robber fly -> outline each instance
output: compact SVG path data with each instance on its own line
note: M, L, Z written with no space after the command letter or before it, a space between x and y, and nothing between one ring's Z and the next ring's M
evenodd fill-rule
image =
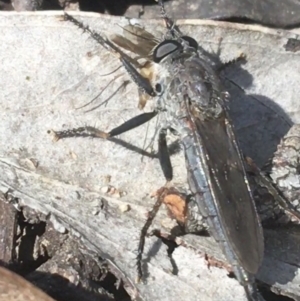
M106 139L118 135L141 125L158 115L159 119L158 152L162 170L167 181L166 189L173 177L172 167L166 141L166 137L168 130L177 135L184 151L188 173L188 185L200 212L208 226L209 232L219 243L238 280L244 287L249 300L263 300L255 288L254 277L260 266L263 257L264 245L262 229L255 207L242 156L229 115L227 104L229 94L222 90L220 80L203 50L193 38L185 35L181 31L167 15L164 8L163 1L159 0L161 11L167 30L162 40L158 42L150 33L148 37L153 50L139 55L147 59L147 65L140 66L138 61L127 56L111 41L94 32L72 17L66 14L66 18L87 32L104 47L118 58L133 81L138 87L142 95L147 95L155 100L155 109L151 112L141 114L131 119L107 133L91 127L85 127L53 133L56 139L80 136L92 136ZM145 235L163 199L159 197L141 233L138 260L138 275L142 277L141 260ZM134 51L137 47L129 43L127 38L123 41L117 37L117 43L126 49ZM146 100L145 96L139 106L143 106ZM145 75L149 69L151 74ZM141 38L137 32L136 36Z

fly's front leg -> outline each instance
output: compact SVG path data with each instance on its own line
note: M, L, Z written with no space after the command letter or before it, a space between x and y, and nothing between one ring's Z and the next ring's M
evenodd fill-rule
M173 170L168 149L166 140L167 128L162 128L159 133L158 152L158 156L163 173L166 180L166 184L156 192L157 199L152 209L148 214L148 217L141 231L138 250L137 263L137 273L138 271L137 282L138 282L142 279L143 273L141 264L145 241L148 231L160 207L163 203L167 206L169 213L172 218L175 218L181 228L187 233L199 233L208 228L203 221L200 221L199 214L195 213L194 206L195 202L191 202L187 199L186 194L171 186L171 182L173 178Z
M170 185L171 182L167 182L166 185L159 189L156 193L157 199L152 209L148 214L148 217L141 231L140 236L138 251L137 262L137 273L138 271L137 282L139 282L143 277L143 272L141 262L144 249L145 240L146 236L152 236L155 232L156 234L161 233L158 229L151 231L148 235L148 231L159 209L162 204L165 204L168 210L170 217L175 219L181 230L184 234L191 233L201 235L207 235L207 231L208 227L206 223L204 218L200 215L197 203L188 196L187 196L186 192L182 192L175 188ZM162 238L168 239L162 235L155 235ZM169 236L170 241L175 239Z
M171 181L173 177L173 172L170 157L167 146L166 137L167 128L161 129L159 134L158 149L158 154L161 167L164 175L167 181L165 185L156 192L157 199L152 209L149 213L146 221L140 233L140 237L139 242L137 260L137 282L140 282L143 276L142 265L142 257L144 249L146 235L160 207L169 191Z
M177 188L171 187L170 183L173 178L173 170L167 146L166 140L166 136L167 128L162 128L159 134L159 159L162 170L165 177L167 181L165 188L167 187L168 192L163 200L163 202L167 207L172 218L175 218L177 222L181 228L185 233L200 233L207 229L207 227L200 214L199 214L197 205L194 199L185 191L179 191Z
M144 113L136 116L129 120L125 122L121 125L113 129L108 133L95 128L90 126L82 127L61 131L55 131L53 130L47 132L53 135L53 140L57 141L61 139L73 137L96 137L100 138L105 139L116 136L133 129L147 122L157 115L157 111L152 111L154 112Z

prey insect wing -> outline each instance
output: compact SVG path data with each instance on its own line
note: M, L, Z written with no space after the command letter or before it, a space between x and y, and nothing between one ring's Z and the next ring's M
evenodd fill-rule
M156 47L159 42L153 35L139 26L128 24L123 29L123 36L115 34L111 36L111 40L118 46L131 52L139 56L134 59L138 62L141 57L147 61L142 64L138 63L136 65L141 75L146 78L152 83L155 77L154 74L154 68L152 60L151 62L153 49ZM143 109L151 96L143 91L139 90L139 99L138 108Z
M69 14L65 13L65 19L68 20L80 28L84 31L89 33L94 40L95 40L111 53L117 57L120 61L133 81L138 87L142 91L150 95L151 96L155 96L155 93L149 80L141 75L136 69L135 66L138 62L127 55L113 43L108 39L103 37L99 34L93 31L87 26L84 25L76 19Z
M154 77L153 72L153 66L149 59L151 53L154 47L158 44L158 40L150 33L138 26L130 25L130 24L124 27L124 37L120 35L112 35L111 41L94 32L87 26L85 26L71 16L65 13L65 18L73 23L85 31L89 32L93 39L94 39L118 58L139 89L139 98L138 107L143 110L149 98L155 96L155 93L152 87L152 82ZM119 48L116 45L139 55L137 58L132 58L128 56ZM138 58L144 58L148 60L142 64L138 62ZM135 69L139 69L139 72Z
M111 36L110 39L116 44L120 47L139 55L141 57L145 58L149 58L152 51L157 45L160 41L154 37L152 34L147 31L139 26L130 24L123 27L123 36L116 34Z
M155 67L151 61L147 61L140 70L139 69L141 75L149 80L150 84L151 82L152 84L155 79ZM143 109L145 106L147 102L152 96L148 94L141 90L139 90L139 96L138 107L139 109Z

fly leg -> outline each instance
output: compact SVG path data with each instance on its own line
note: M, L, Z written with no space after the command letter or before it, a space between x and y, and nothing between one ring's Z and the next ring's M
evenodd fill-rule
M245 53L241 53L238 57L235 58L228 61L229 62L222 63L219 67L218 65L217 71L219 74L223 71L228 67L232 65L238 64L240 65L245 63L247 58Z
M173 171L169 153L166 140L167 128L162 128L160 131L159 135L158 148L158 154L159 160L165 179L169 182L172 180L173 176Z
M147 122L157 115L157 111L152 111L154 112L144 113L136 116L129 120L125 122L121 125L113 129L108 133L95 128L90 126L81 127L62 131L56 131L51 130L47 132L53 135L53 138L56 142L60 139L72 137L96 137L104 139L108 139L112 137L116 136L133 129Z
M125 132L133 129L147 122L157 115L157 111L152 111L154 112L144 113L134 117L121 125L113 129L108 133L95 128L89 126L76 128L68 130L60 131L48 131L48 133L53 135L54 140L57 141L61 139L72 137L97 137L105 139L109 139L111 137L119 135ZM164 188L162 188L156 203L151 211L145 224L141 231L137 260L138 277L137 281L139 281L142 277L141 259L144 248L145 238L148 230L161 204L164 197ZM160 160L165 159L170 166L166 167L166 170L172 170L170 159L165 157L168 151L163 149L166 147L166 134L164 131L164 134L160 134L159 145L159 149L163 148L162 153ZM172 171L166 171L168 178L172 176Z
M186 196L186 192L183 192L171 186L171 182L173 178L173 171L166 140L167 128L162 128L159 133L158 154L160 163L164 176L167 181L165 185L156 192L157 199L152 209L148 214L148 217L140 233L140 236L137 259L137 283L143 278L143 273L141 264L145 241L148 231L162 203L166 205L171 217L175 219L183 232L188 233L206 234L207 226L201 215L199 214L197 205L194 200L191 199Z
M272 197L274 201L272 202L273 206L269 211L274 211L276 210L275 206L279 206L285 213L292 218L297 220L298 224L300 221L300 214L297 210L282 194L273 184L272 180L263 173L256 165L251 158L247 157L245 158L247 170L248 173L254 181L256 186L264 187ZM258 202L257 207L260 212L260 205ZM266 217L262 214L260 214L262 219Z
M142 265L142 257L144 249L146 235L159 209L163 202L163 200L167 192L167 187L163 187L157 191L157 195L158 195L157 199L152 209L148 214L147 220L146 221L142 229L141 229L139 242L137 259L137 277L136 282L138 283L142 280L143 276ZM167 184L164 186L167 186L168 182Z
M158 154L161 167L164 175L167 181L165 185L156 192L157 199L152 209L149 213L146 221L142 229L141 229L138 249L137 262L137 282L140 282L143 276L142 265L142 257L144 249L146 235L160 207L169 191L171 181L173 177L173 172L170 157L167 146L166 137L167 128L161 129L159 134L158 149Z

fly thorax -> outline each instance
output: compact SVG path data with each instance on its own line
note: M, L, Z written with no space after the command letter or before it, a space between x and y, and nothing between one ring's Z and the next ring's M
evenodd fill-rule
M220 117L224 112L224 109L220 102L218 100L220 99L212 97L209 102L200 104L196 101L191 100L192 106L194 109L196 111L201 115L205 116L205 119L209 118L216 119Z
M172 77L173 77L166 65L164 64L158 65L157 63L156 69L156 73L155 71L156 76L154 81L154 85L157 96L157 108L162 111L166 110L170 111L170 104L172 103L172 99L174 96L171 86L173 86L172 83Z
M206 65L200 59L196 58L191 59L186 61L180 68L177 76L179 80L177 84L177 93L181 95L180 99L186 103L194 107L198 112L202 113L207 116L218 117L223 111L223 102L224 104L223 96L220 92L219 82L215 80L215 74L213 70L206 68Z

